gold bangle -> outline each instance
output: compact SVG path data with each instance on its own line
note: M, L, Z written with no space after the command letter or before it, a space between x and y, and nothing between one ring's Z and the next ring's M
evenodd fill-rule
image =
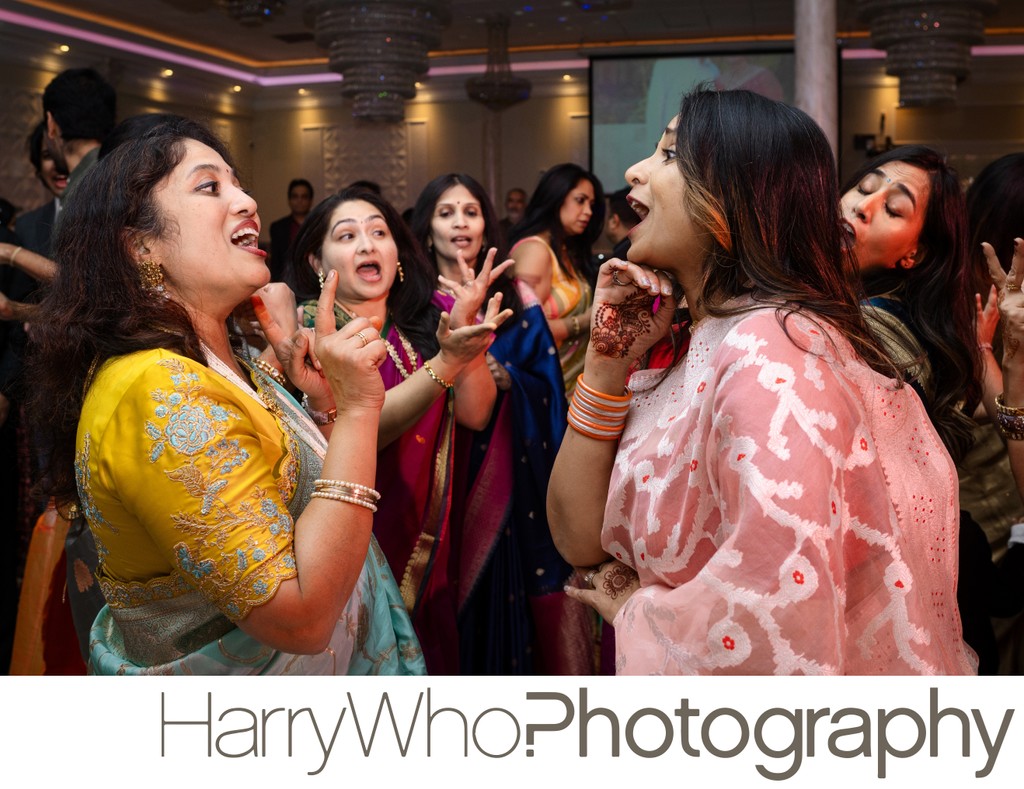
M1011 407L1006 405L1005 402L1004 393L1000 393L995 398L995 402L997 409L1000 413L1010 417L1024 417L1024 407Z
M323 426L335 422L337 417L337 407L333 408L325 412L315 410L311 407L307 394L303 394L302 405L304 409L316 425Z
M252 359L253 366L265 373L282 387L287 388L288 382L283 372L279 370L265 360L260 358Z
M310 494L311 498L321 498L336 501L354 504L365 508L374 513L377 511L376 505L371 501L362 498L341 493L336 493L332 491L316 490Z
M580 332L580 325L578 316L573 315L572 318L573 331L571 336L575 337L579 336Z
M368 486L340 480L322 479L316 479L313 484L315 490L325 490L333 488L348 488L358 493L369 497L378 502L381 497L379 492Z
M439 385L448 390L452 389L454 385L453 383L442 378L435 372L430 364L428 360L424 360L423 367L431 378Z
M11 254L9 257L9 264L14 266L16 256L19 252L23 250L23 246L18 246Z

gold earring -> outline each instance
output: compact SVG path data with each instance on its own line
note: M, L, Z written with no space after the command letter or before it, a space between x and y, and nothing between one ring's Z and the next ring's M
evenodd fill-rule
M325 284L325 276L323 270L319 270L317 273L318 281L320 289L322 290Z
M150 259L139 260L138 266L139 272L140 282L144 290L159 293L164 293L162 269L159 264Z
M401 262L397 260L397 271L400 282L404 282L404 273Z

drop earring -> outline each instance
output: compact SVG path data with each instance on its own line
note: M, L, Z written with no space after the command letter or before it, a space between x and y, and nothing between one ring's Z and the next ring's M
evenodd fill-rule
M322 290L325 284L325 276L323 270L319 270L317 273L317 276L320 289Z
M404 273L402 265L400 261L397 261L397 272L400 282L404 282Z
M140 282L144 290L151 292L162 294L164 293L163 278L162 270L159 264L150 259L145 259L138 262Z

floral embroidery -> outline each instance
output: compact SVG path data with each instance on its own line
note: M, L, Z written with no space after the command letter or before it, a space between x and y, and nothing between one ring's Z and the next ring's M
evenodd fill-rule
M98 527L102 527L114 534L119 534L118 529L108 522L96 505L92 490L92 481L90 465L91 439L91 433L85 432L82 448L76 452L75 467L76 486L78 491L80 510L93 532L97 550L98 558L101 562L108 551L97 533Z
M793 571L792 577L795 583L800 585L804 584L804 575L799 571Z
M725 649L729 650L733 650L735 647L735 640L728 636L724 636L722 639L722 643Z
M254 487L242 502L221 498L233 476L251 460L250 454L236 439L226 437L229 428L243 417L233 409L204 395L201 376L187 371L182 360L168 359L158 363L169 370L173 391L155 390L150 397L156 404L144 430L151 442L150 463L163 458L166 464L180 457L184 462L165 471L167 477L180 485L189 496L200 501L198 512L183 510L169 514L174 526L187 540L174 545L174 562L179 572L199 587L203 594L234 620L242 617L254 606L263 603L273 595L281 581L295 575L295 565L291 547L292 521L288 512L282 508L260 487ZM228 545L240 534L251 534L242 545ZM285 484L293 491L294 480Z

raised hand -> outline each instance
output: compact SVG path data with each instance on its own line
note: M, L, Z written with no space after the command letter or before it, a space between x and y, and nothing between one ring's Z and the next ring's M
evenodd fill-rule
M338 274L332 270L328 274L319 297L315 322L315 341L312 352L333 395L334 405L339 413L367 409L380 410L384 402L385 388L378 369L386 356L386 347L379 333L381 326L379 319L355 317L338 330L336 326L333 308ZM321 409L309 396L314 409Z
M494 331L512 315L512 309L501 310L502 295L498 293L489 300L483 321L479 323L474 322L455 328L451 316L446 312L442 312L436 334L440 347L444 362L460 369L489 348L492 341Z
M617 259L612 259L602 264L598 276L592 315L590 351L598 356L632 362L645 352L669 330L678 301L675 295L676 285L667 273Z
M1024 241L1017 237L1014 241L1014 252L1009 271L1005 272L991 244L983 241L982 246L988 270L994 285L998 290L998 306L1004 334L1004 362L1012 360L1020 347L1021 338L1024 337L1024 294L1021 290L1021 283L1024 278Z
M484 301L488 289L507 268L515 263L510 258L496 267L492 265L498 249L491 247L488 252L479 272L474 273L473 268L466 263L462 250L458 250L456 254L461 279L458 283L439 274L438 281L456 297L451 311L452 326L456 328L474 323Z

